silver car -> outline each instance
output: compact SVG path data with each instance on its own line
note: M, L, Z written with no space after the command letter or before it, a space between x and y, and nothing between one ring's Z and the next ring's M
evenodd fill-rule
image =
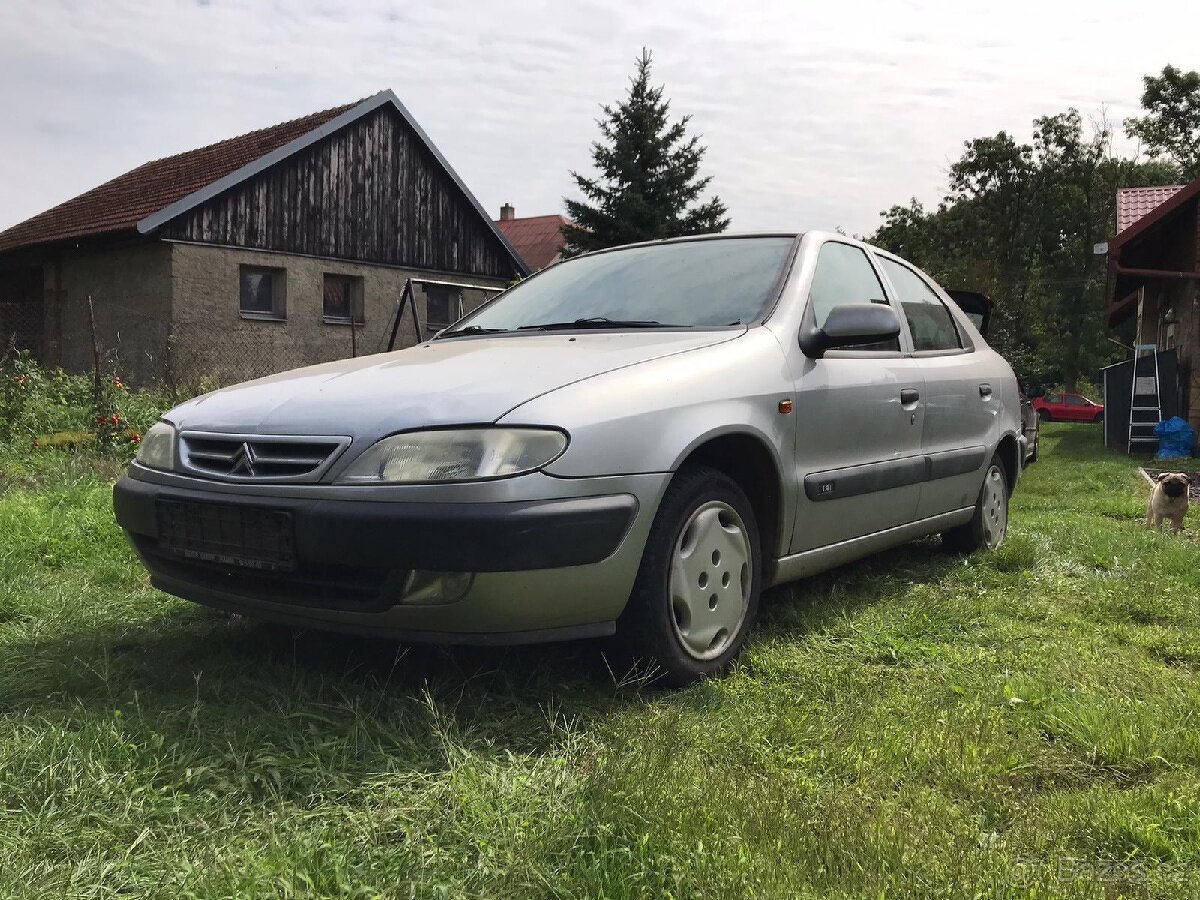
M136 461L114 490L115 513L160 589L197 602L283 623L423 641L510 643L608 635L675 685L725 670L743 647L763 590L935 532L959 552L996 548L1006 535L1008 501L1025 459L1016 378L963 313L931 279L901 259L837 234L810 232L679 239L612 249L557 264L509 290L433 339L394 353L315 366L220 390L172 409L145 437Z

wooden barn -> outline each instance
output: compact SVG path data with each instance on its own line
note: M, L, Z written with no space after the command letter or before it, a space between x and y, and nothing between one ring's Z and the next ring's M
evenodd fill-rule
M415 292L421 327L441 327L529 269L437 148L391 90L368 98L144 165L0 233L0 341L30 351L47 365L81 370L91 365L93 328L89 322L89 296L99 348L115 369L140 381L203 376L225 382L384 348L406 279L441 281ZM410 319L404 318L401 341L415 339Z

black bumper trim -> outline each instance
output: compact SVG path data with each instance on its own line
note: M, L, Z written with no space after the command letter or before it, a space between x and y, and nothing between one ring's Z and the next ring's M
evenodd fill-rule
M162 499L249 506L290 511L295 522L295 553L301 561L317 564L456 572L499 572L566 567L600 562L616 551L632 524L638 508L636 497L627 494L535 501L476 503L397 502L317 498L303 499L233 495L156 485L126 476L114 488L114 511L120 526L135 534L157 539L157 500Z

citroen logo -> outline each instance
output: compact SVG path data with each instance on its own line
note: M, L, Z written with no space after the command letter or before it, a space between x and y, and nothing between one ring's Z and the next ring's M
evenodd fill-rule
M251 477L255 477L254 465L258 459L253 448L249 442L244 442L234 457L232 466L229 471L229 475L245 475Z

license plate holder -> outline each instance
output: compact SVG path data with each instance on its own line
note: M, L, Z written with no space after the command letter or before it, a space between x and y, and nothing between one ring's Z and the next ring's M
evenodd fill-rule
M159 551L192 561L266 572L286 572L294 570L296 565L293 515L291 511L246 505L167 499L159 499L157 506Z

